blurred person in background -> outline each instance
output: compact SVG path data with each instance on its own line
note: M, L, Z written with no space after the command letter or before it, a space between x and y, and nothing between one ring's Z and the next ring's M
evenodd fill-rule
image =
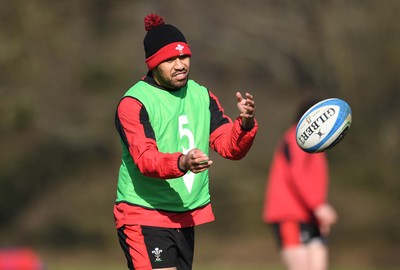
M144 44L148 74L127 91L117 106L116 119L116 126L120 136L122 148L122 164L120 168L114 213L120 244L125 254L129 269L192 269L194 249L194 226L214 221L214 216L210 202L208 170L213 163L208 156L209 146L224 158L235 160L243 158L252 146L258 127L255 117L255 104L252 94L246 93L244 98L240 92L236 93L238 117L233 121L226 115L217 98L212 92L189 78L191 51L182 32L174 26L165 23L163 18L155 14L150 14L145 17L145 29L147 33L144 39Z
M32 248L26 247L17 247L13 248L0 248L0 270L44 270L45 268L43 263L40 257Z
M306 111L320 100L311 97L301 104L295 122L286 131L275 150L267 181L263 213L263 220L271 226L281 253L281 258L286 268L290 270L323 270L328 268L328 255L327 240L331 227L337 220L337 215L335 210L327 201L329 173L326 152L310 154L304 151L296 144L296 130L297 122Z

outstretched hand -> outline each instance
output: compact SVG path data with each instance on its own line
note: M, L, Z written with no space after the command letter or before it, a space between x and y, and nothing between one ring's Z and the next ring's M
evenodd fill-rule
M240 113L240 117L242 117L242 128L248 130L249 130L254 126L255 106L255 102L252 94L246 93L246 98L244 98L240 92L236 92L236 96L238 100L237 106Z

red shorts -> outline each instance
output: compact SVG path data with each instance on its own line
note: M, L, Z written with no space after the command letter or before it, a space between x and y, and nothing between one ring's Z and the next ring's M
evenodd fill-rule
M321 234L318 225L314 223L305 223L293 221L282 221L284 222L275 223L271 224L273 229L274 234L276 238L279 248L294 246L304 245L310 242L315 239L319 239L324 243L326 243L326 239Z
M159 268L177 267L177 269L188 270L192 268L194 249L194 227L180 228L166 228L138 225L126 225L118 229L119 242L125 254L127 260L128 268L131 269L149 270Z

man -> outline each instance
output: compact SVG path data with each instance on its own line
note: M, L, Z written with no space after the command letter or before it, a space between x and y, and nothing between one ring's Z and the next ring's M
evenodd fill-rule
M145 28L147 33L144 39L144 44L148 74L127 91L118 106L116 114L116 126L122 142L122 164L120 169L114 214L121 246L126 256L129 269L191 269L194 250L194 226L213 221L214 217L210 202L208 170L213 163L208 156L209 146L223 157L234 160L242 159L251 147L258 128L254 115L255 111L255 103L252 95L247 92L244 98L240 92L236 93L239 116L234 122L226 116L216 96L206 88L189 79L191 51L183 34L175 27L165 23L161 16L150 14L145 17Z
M263 217L264 221L272 226L280 248L283 261L288 270L320 270L327 269L328 263L328 251L326 245L326 238L329 234L330 228L337 220L337 215L334 209L327 201L328 179L328 165L325 153L310 154L303 151L297 144L295 134L297 124L293 124L285 133L275 152L269 174L265 198ZM309 99L300 108L297 120L301 117L306 110L316 103L316 99Z

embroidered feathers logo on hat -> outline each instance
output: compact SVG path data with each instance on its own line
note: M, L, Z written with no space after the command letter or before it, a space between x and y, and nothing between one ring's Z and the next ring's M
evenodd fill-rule
M144 26L147 33L144 39L144 45L146 61L149 70L153 69L161 63L171 58L186 55L191 56L191 52L184 36L180 30L170 24L166 24L163 18L156 14L148 14L144 19Z

